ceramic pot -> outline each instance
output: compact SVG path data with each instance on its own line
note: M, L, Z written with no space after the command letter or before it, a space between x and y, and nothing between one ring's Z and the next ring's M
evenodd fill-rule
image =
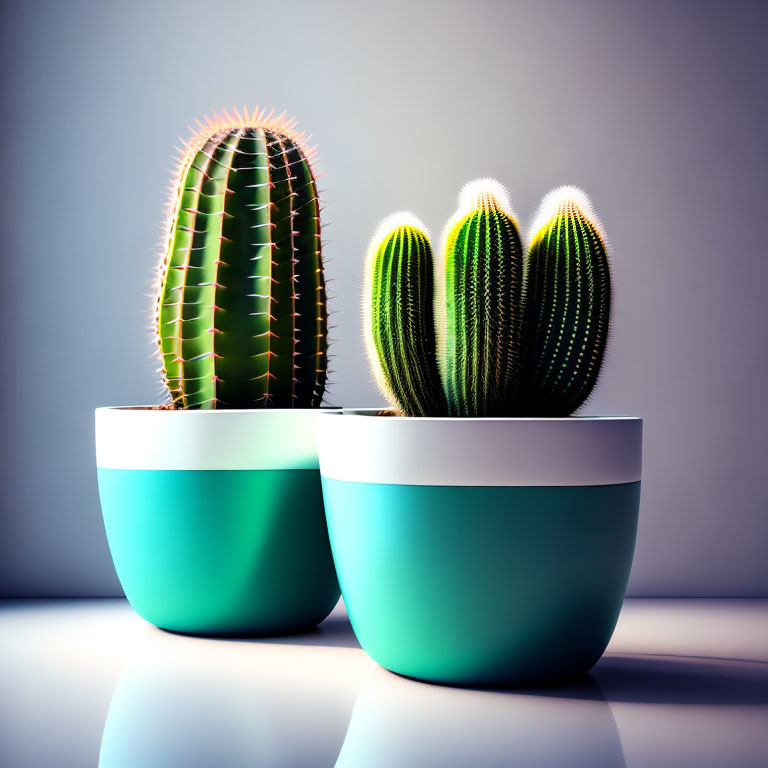
M115 567L128 600L140 616L159 627L187 633L257 635L290 633L319 624L332 609L340 596L325 523L315 441L316 410L160 410L148 408L100 408L96 410L96 451L99 491L107 536Z
M628 581L635 543L640 493L642 421L632 417L528 419L484 418L408 418L379 416L373 411L342 411L318 417L318 443L322 481L332 550L351 623L363 648L379 664L397 673L430 681L462 685L521 686L560 682L585 674L601 656L615 627Z

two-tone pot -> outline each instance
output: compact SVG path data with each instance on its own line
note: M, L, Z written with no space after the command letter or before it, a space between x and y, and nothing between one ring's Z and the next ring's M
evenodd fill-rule
M389 670L418 679L461 685L531 685L565 680L585 673L601 657L615 627L625 593L634 552L640 494L642 421L632 417L521 419L483 418L411 418L377 415L375 411L349 410L322 414L318 420L318 450L330 540L343 595L355 633L370 657Z
M255 635L290 633L316 625L328 615L340 596L324 516L315 437L316 410L168 410L147 407L96 409L96 451L99 491L106 531L116 571L129 602L142 617L159 627L188 633Z

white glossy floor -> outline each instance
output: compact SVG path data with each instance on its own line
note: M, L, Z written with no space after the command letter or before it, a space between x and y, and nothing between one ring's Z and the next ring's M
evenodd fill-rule
M606 655L582 685L567 688L520 692L462 690L417 683L386 672L368 659L356 643L342 606L316 631L300 636L256 641L198 639L159 631L136 616L124 600L0 601L0 767L9 768L113 766L207 768L243 766L402 768L505 766L611 768L628 767L765 768L768 764L768 600L628 600Z

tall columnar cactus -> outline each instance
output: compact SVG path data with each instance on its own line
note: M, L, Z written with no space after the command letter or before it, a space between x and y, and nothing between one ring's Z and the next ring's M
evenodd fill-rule
M525 413L536 416L567 416L582 405L593 389L599 373L607 339L611 294L610 274L605 241L590 202L582 191L573 187L562 187L554 190L544 198L532 229L532 239L526 264L524 329L527 351L525 360L523 408Z
M311 162L312 151L304 149L304 135L295 130L295 120L247 111L202 122L183 152L172 197L166 251L163 258L156 303L156 326L163 366L163 377L174 403L181 408L271 408L318 407L325 391L327 358L327 308L321 249L318 194Z
M427 236L416 217L397 216L385 221L371 245L364 306L369 353L381 387L399 412L409 415L493 416L568 416L585 401L596 383L605 348L610 310L610 277L605 241L587 196L575 187L561 187L545 197L536 220L530 249L524 260L518 227L502 186L486 178L468 184L461 193L459 210L446 229L443 258L435 283L437 298L431 292L432 259ZM438 377L434 364L433 302L437 328Z
M439 415L445 411L445 403L437 366L435 329L433 307L434 271L432 250L428 235L422 223L408 212L401 212L388 217L380 226L369 247L364 305L365 337L377 382L400 413L413 416Z
M444 322L441 329L440 363L449 416L504 416L513 414L520 383L520 330L522 315L523 250L517 223L509 205L505 188L493 179L480 179L466 185L461 193L458 211L446 229L443 271L439 279L444 282Z

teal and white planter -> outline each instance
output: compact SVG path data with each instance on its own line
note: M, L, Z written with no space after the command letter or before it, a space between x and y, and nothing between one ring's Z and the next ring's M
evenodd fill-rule
M186 633L256 635L289 633L319 624L330 612L340 596L325 523L315 440L316 410L160 410L148 408L100 408L96 410L96 450L99 490L106 531L116 570L128 600L140 616L159 627Z
M631 417L533 419L376 417L374 410L325 413L318 418L318 449L330 539L343 596L356 634L365 652L387 669L414 678L459 685L520 686L562 681L585 673L602 655L616 624L629 576L635 543L640 493L642 421Z

